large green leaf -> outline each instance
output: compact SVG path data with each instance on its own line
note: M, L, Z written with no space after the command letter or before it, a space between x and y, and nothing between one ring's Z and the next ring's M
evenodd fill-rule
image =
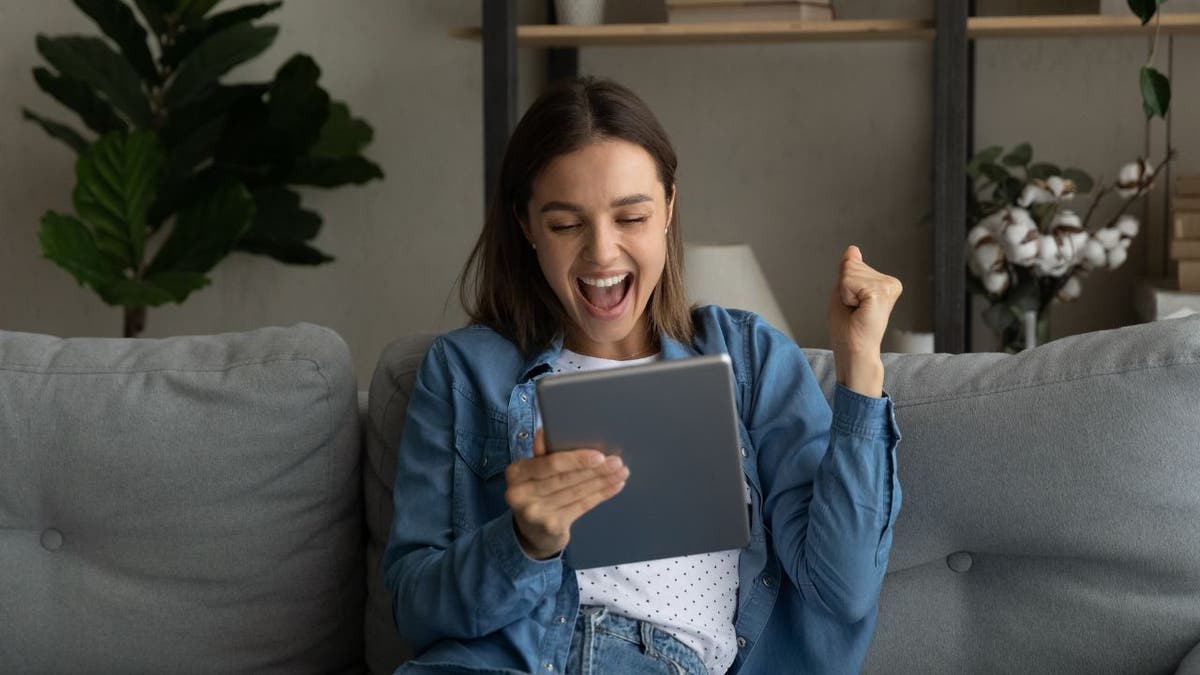
M66 125L40 116L27 109L22 109L24 119L37 123L46 133L55 138L62 141L72 148L77 153L83 153L89 144L77 131Z
M220 0L180 0L178 7L178 12L182 21L191 25L198 24Z
M359 154L373 138L373 129L363 120L351 117L348 106L340 102L335 102L330 105L328 118L322 127L316 143L308 153L313 156L336 158Z
M1090 193L1094 186L1094 180L1088 173L1076 168L1068 168L1062 172L1063 178L1069 179L1075 183L1077 191L1082 194Z
M147 270L148 277L168 272L189 272L205 274L234 249L238 241L250 226L254 215L254 200L244 186L235 181L227 180L217 185L209 194L199 195L178 213L170 235Z
M158 83L159 75L147 44L147 35L142 25L138 22L131 9L119 0L74 0L76 6L94 20L105 34L117 44L121 52L144 81L151 83Z
M98 247L118 257L128 266L135 269L140 267L145 247L147 213L153 201L165 157L153 132L140 129L129 134L113 133L104 136L81 155L76 165L77 184L74 194L74 205L79 216L95 229Z
M263 26L257 27L246 24L238 24L209 37L181 62L167 89L166 100L169 107L173 108L186 104L201 94L220 77L234 67L260 54L270 46L276 37L278 30L276 26Z
M87 127L100 134L112 131L123 131L127 129L127 125L114 111L111 105L94 94L91 88L81 81L65 76L59 76L44 68L38 66L33 72L35 80L40 88L64 105L78 114Z
M322 223L321 216L315 212L301 208L301 196L294 191L281 186L272 186L258 191L254 193L256 208L255 216L252 226L245 236L263 240L307 241L315 237L318 233Z
M39 34L36 39L38 50L60 73L92 86L134 125L145 127L150 126L151 114L149 104L137 74L125 59L100 38L79 36L67 36L52 38Z
M377 165L361 156L337 158L304 157L298 158L287 181L291 184L325 187L334 187L350 183L363 184L371 180L383 178L383 172Z
M156 35L161 36L167 32L166 16L174 11L175 0L134 0L136 6L143 17Z
M70 272L80 284L87 284L108 300L107 289L124 277L122 269L101 252L88 228L76 218L49 210L42 218L38 236L44 256Z
M1047 163L1037 163L1029 166L1027 171L1029 179L1037 179L1044 180L1052 176L1061 175L1061 171L1059 167L1053 164Z
M323 127L330 115L330 97L317 83L321 71L311 57L298 53L280 67L271 85L268 95L268 126L273 130L282 134L290 154L295 155L303 154L317 142Z
M1025 166L1032 160L1032 149L1030 143L1023 143L1013 148L1013 150L1002 158L1002 163L1008 166Z
M203 22L189 30L182 32L172 44L164 46L162 57L164 64L173 68L207 38L235 25L255 20L279 8L282 2L272 2L247 5L215 14L207 18Z
M1145 65L1140 72L1140 86L1143 102L1143 108L1148 120L1156 115L1165 118L1169 108L1171 96L1169 80L1154 68Z
M1130 9L1141 21L1143 26L1152 19L1158 8L1158 5L1162 4L1166 0L1126 0Z
M182 303L192 292L208 285L210 281L205 275L187 272L168 272L154 275L138 280L124 278L110 286L107 290L111 303L128 307L137 307L158 306L169 302Z

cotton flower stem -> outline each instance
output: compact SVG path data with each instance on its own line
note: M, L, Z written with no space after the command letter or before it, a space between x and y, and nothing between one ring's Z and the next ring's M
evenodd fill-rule
M1081 224L1084 229L1086 230L1091 217L1097 206L1099 204L1110 189L1109 185L1102 185L1090 206Z
M1141 187L1125 201L1121 208L1105 226L1105 228L1113 226L1122 215L1124 215L1131 205L1137 200L1149 191L1161 170L1166 166L1166 164L1173 160L1176 154L1176 150L1172 149L1164 160L1156 167L1148 179L1144 181L1145 187Z
M1155 12L1155 31L1151 45L1146 66L1147 67L1151 67L1154 61L1161 25L1161 20L1162 12L1160 7Z

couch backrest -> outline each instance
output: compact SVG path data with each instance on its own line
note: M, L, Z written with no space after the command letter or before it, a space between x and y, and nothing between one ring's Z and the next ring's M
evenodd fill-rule
M905 496L881 600L877 632L864 671L871 673L1171 672L1200 639L1200 353L1200 319L1184 319L1074 336L1022 354L886 355L887 381L903 436L897 459ZM395 454L413 379L432 336L412 336L393 343L382 355L371 385L368 465L364 473L369 532L368 563L376 566L390 527ZM405 656L391 624L390 602L372 566L367 625L367 658L373 672L389 672ZM824 350L806 351L828 394L834 383L832 355Z
M305 324L236 334L156 340L72 339L0 331L0 618L0 672L232 672L327 673L362 668L363 577L360 448L352 363L345 343L331 330Z

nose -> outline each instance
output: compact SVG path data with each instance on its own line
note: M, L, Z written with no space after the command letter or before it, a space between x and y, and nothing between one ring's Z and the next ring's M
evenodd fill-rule
M602 267L608 264L616 262L620 255L619 234L615 223L605 220L594 224L590 229L589 236L585 253L588 261Z

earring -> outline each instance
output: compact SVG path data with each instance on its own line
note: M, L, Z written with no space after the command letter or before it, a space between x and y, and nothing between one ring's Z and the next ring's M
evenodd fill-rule
M530 242L530 244L533 250L536 250L536 243Z

